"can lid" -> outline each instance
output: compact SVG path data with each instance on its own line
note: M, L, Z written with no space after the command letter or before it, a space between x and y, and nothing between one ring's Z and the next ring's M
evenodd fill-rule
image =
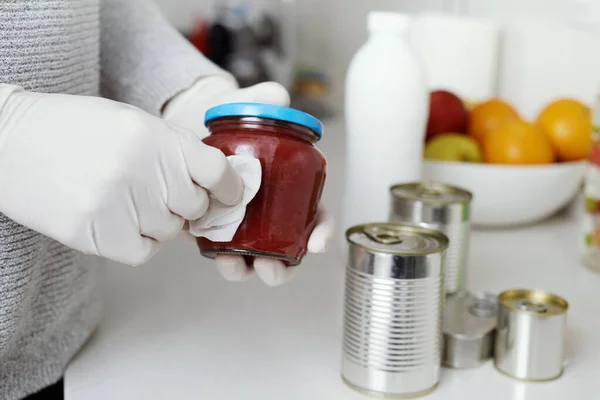
M229 103L213 107L207 110L205 114L205 125L212 120L228 117L255 117L269 119L291 123L306 127L314 132L319 139L323 134L323 125L320 120L307 113L292 108L274 105L258 103Z
M411 225L390 223L372 223L355 226L347 230L346 237L349 242L370 251L406 256L423 255L441 252L447 248L449 243L448 239L443 233L433 230Z
M567 312L568 308L568 304L566 300L559 296L539 289L514 289L503 292L499 295L499 303L504 307L514 312L520 312L542 317L549 317L561 315Z
M498 297L491 293L474 293L465 291L457 294L446 299L444 304L443 321L443 333L459 340L468 340L479 339L492 332L496 327L497 323Z
M451 204L462 204L469 203L472 198L472 194L467 190L454 186L438 182L416 182L412 183L393 185L390 189L393 197L412 202L419 202L431 205L441 206Z

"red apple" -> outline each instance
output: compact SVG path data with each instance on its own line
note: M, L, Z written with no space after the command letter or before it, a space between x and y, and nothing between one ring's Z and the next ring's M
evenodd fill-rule
M589 156L589 161L593 164L597 166L600 166L600 143L593 143L592 146L591 152Z
M430 107L427 127L426 138L430 139L436 135L449 132L460 133L466 133L468 114L466 109L460 98L451 92L443 90L437 90L430 93Z

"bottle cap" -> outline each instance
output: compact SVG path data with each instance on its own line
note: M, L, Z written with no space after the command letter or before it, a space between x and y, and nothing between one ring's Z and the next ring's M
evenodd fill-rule
M409 15L401 13L373 11L368 14L367 26L369 32L384 32L402 34L406 32L410 23L410 19Z
M308 128L315 133L318 138L321 138L323 134L323 124L316 118L309 114L292 108L274 105L257 103L228 103L213 107L207 110L205 114L205 124L212 120L227 117L256 117L292 123Z

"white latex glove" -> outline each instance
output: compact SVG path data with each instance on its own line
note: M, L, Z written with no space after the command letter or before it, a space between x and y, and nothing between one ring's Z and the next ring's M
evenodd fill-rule
M0 211L15 221L80 251L135 265L145 263L158 249L160 243L175 236L180 232L185 220L195 219L203 215L209 204L207 191L224 203L233 205L240 200L243 187L241 180L220 151L205 145L190 131L174 127L162 119L150 115L135 107L100 98L68 95L31 93L14 86L0 85L0 185L3 189L0 198Z
M247 88L239 89L235 81L229 78L219 76L202 79L189 89L177 96L166 105L163 114L164 118L172 123L194 131L199 137L203 138L207 136L208 132L204 125L204 114L207 109L217 105L235 102L254 102L272 104L283 106L289 106L290 98L286 89L280 84L273 82L266 82ZM287 267L280 261L269 259L257 258L252 266L247 265L243 257L223 255L216 258L217 268L228 281L242 281L248 279L254 270L264 282L271 286L276 286L289 281L296 271L296 267ZM333 233L333 218L321 208L318 218L319 223L309 239L308 250L314 253L324 252Z

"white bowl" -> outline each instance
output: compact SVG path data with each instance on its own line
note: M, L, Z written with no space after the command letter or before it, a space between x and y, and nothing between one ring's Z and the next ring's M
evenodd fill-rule
M494 227L502 227L532 223L549 217L568 204L578 192L585 172L585 162L577 162L559 163L550 165L516 166L455 162L424 161L423 179L446 183L466 189L473 193L471 220L475 226Z

